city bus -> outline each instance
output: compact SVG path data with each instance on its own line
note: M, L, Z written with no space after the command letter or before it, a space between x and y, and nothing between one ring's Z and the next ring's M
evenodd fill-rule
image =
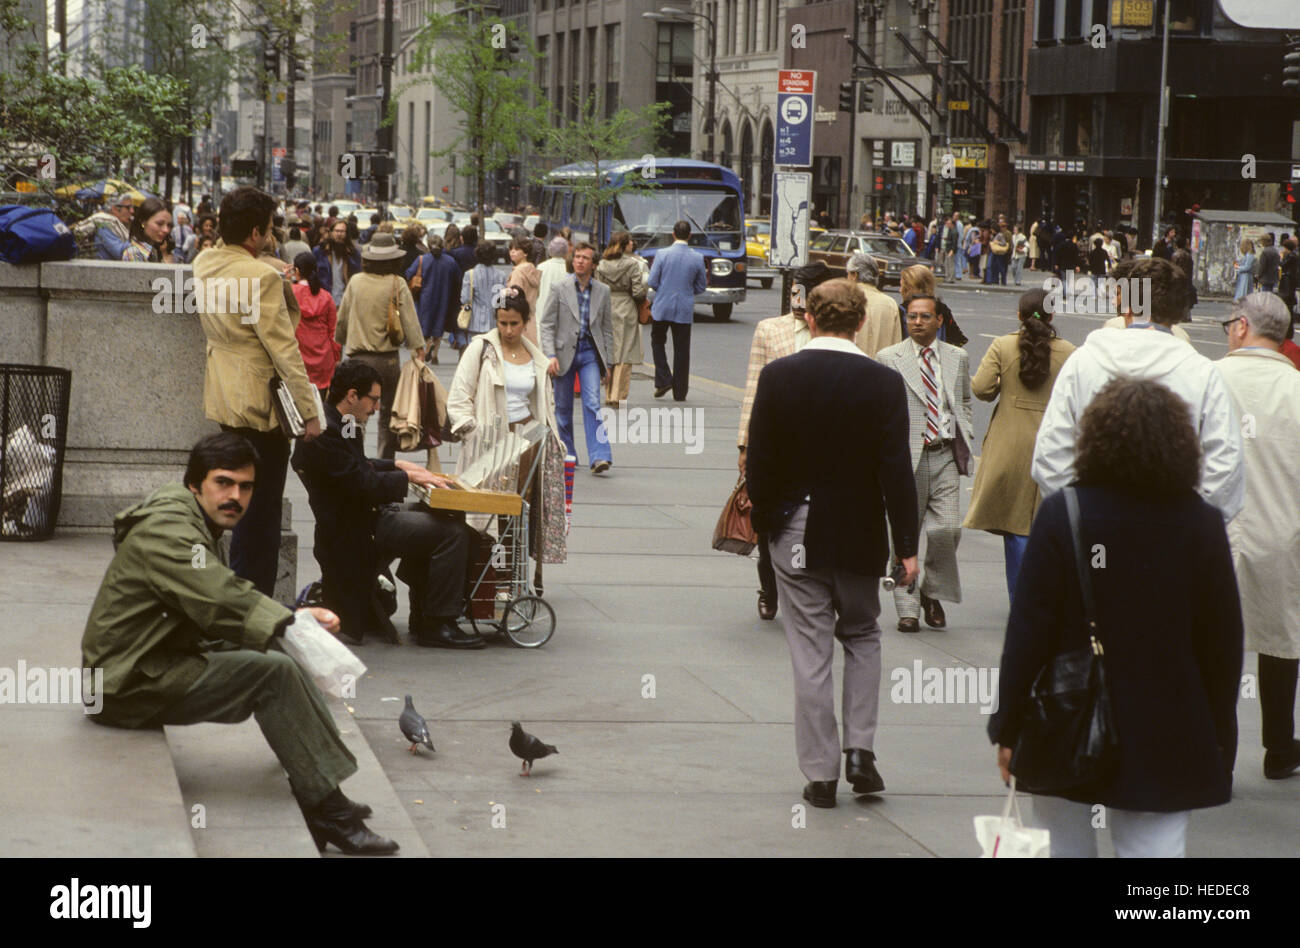
M746 246L744 236L743 194L738 176L726 167L689 159L655 158L653 177L643 174L647 161L643 159L602 162L599 170L606 186L616 189L630 178L653 185L653 189L639 193L625 192L600 208L573 189L576 183L590 181L596 172L592 162L576 163L554 169L545 177L539 215L552 235L565 226L571 227L575 240L583 240L603 248L612 233L625 229L631 233L637 253L652 264L657 250L673 244L672 227L677 220L686 220L692 227L690 246L705 259L708 283L705 291L696 296L696 304L710 306L717 321L729 321L734 304L746 299Z

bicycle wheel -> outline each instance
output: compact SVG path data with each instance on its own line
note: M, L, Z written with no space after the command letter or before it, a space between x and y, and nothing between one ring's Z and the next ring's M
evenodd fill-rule
M547 643L553 634L557 622L553 608L542 598L529 595L520 597L510 602L501 621L500 628L514 645L523 648L537 648Z

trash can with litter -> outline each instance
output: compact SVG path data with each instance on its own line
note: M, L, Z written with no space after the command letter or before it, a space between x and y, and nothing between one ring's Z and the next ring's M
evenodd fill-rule
M66 446L71 376L70 369L0 363L0 540L46 540L53 536L61 502L62 474Z

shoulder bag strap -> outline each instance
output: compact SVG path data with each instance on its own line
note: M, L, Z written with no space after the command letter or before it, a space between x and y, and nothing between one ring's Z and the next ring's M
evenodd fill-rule
M1080 585L1091 646L1095 654L1104 654L1101 644L1097 638L1096 610L1087 555L1081 535L1079 506L1077 492L1074 487L1065 487L1067 510L1074 549L1074 557Z

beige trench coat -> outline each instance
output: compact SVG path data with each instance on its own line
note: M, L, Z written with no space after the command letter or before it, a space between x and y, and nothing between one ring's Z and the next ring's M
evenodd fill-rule
M644 359L641 328L638 320L638 302L645 299L648 289L645 270L637 257L631 254L625 254L617 259L602 259L595 270L595 277L610 288L613 337L612 363L640 365Z
M1264 349L1238 349L1216 363L1241 420L1246 480L1244 508L1227 526L1241 600L1246 649L1281 659L1300 659L1300 586L1300 496L1294 483L1297 461L1300 457L1300 371L1282 354Z
M447 398L448 422L453 433L462 434L474 429L486 431L496 418L506 419L507 415L503 352L498 329L494 329L472 339L462 353ZM546 454L539 466L542 508L538 518L543 527L534 535L534 555L543 543L541 560L546 563L565 562L565 527L563 460L566 450L558 435L553 385L547 371L549 362L540 349L525 337L522 342L532 357L536 381L529 399L529 408L533 418L547 425L551 431ZM480 532L494 525L497 518L490 515L467 514L466 522ZM469 461L464 450L458 453L455 474L462 474Z
M984 401L998 400L981 451L975 474L970 506L962 527L1026 536L1040 502L1039 488L1030 475L1036 436L1058 374L1075 347L1064 339L1053 339L1051 343L1050 373L1047 380L1036 389L1027 389L1019 379L1020 356L1018 344L1019 334L1015 333L995 338L984 356L972 382L972 394Z

